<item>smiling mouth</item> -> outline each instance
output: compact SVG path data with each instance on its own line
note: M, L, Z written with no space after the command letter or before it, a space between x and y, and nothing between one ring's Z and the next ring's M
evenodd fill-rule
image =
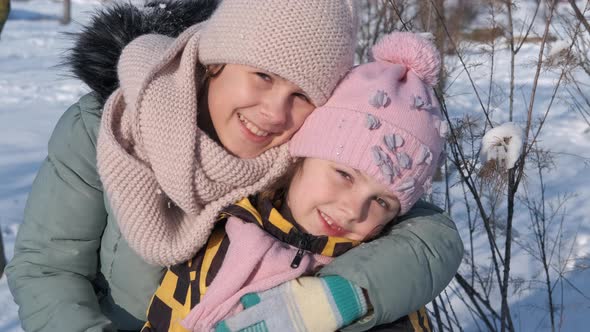
M348 231L336 224L334 220L332 220L329 216L324 213L320 211L319 212L319 213L321 217L327 226L337 234L342 235L340 234L344 234Z
M270 132L265 131L246 119L241 113L238 113L238 117L242 124L247 128L249 132L256 136L261 137L266 137L271 134L270 133Z

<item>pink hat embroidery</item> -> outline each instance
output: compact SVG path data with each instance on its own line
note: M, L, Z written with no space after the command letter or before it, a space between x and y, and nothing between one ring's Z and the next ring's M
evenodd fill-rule
M430 190L433 175L444 146L445 122L441 117L439 106L433 88L437 82L441 64L438 52L431 42L414 33L396 32L382 38L372 49L374 61L353 68L336 89L325 105L316 109L308 118L290 142L290 154L295 157L313 157L345 164L376 178L388 185L401 204L401 214L405 214L425 192Z

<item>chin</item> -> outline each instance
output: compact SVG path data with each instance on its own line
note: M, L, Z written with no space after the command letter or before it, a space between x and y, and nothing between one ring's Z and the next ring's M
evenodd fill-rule
M254 158L260 154L256 154L256 152L252 151L249 149L245 149L243 145L241 144L227 144L231 142L225 142L222 138L219 143L224 149L234 156L239 158L242 159L250 159Z
M251 152L244 152L244 150L238 150L238 153L235 153L231 151L230 152L237 157L243 159L253 159L262 154L265 151Z

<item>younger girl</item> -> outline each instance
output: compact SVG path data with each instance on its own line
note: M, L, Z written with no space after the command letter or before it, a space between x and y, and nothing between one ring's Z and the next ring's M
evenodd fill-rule
M224 209L216 228L206 247L187 263L172 267L165 276L148 309L148 322L142 331L182 331L181 325L193 331L209 331L222 319L241 310L240 299L247 312L227 320L217 326L217 331L237 331L254 325L262 331L334 331L367 314L367 304L361 288L337 276L318 278L301 278L269 291L272 287L315 271L352 247L376 237L390 221L406 213L429 187L444 143L439 131L441 117L431 87L436 83L440 67L438 53L430 43L411 33L393 33L380 41L373 49L375 61L355 68L337 88L326 104L313 112L289 144L292 157L300 157L290 170L267 191L243 200ZM393 324L399 330L414 330L413 323L427 329L428 323L423 312L412 314L416 319L402 319ZM324 298L309 300L311 294L325 294ZM256 317L255 321L247 321L244 317ZM278 307L286 308L285 312L275 311ZM244 294L263 291L261 294Z

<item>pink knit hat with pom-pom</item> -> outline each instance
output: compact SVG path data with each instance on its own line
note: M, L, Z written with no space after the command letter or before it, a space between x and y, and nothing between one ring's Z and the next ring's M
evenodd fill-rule
M430 42L414 33L396 32L382 38L371 50L375 61L355 67L339 85L325 105L316 109L306 120L301 128L291 140L290 152L293 157L310 157L334 161L362 171L386 184L401 203L400 215L405 214L425 192L430 190L433 175L444 145L445 123L442 119L439 106L432 87L437 83L441 64L438 52Z

